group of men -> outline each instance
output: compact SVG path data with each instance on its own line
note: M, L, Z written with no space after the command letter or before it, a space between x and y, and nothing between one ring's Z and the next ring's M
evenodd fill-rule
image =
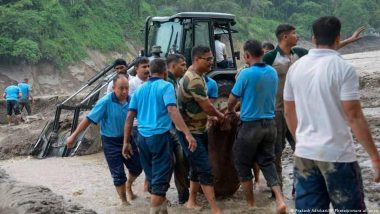
M22 121L21 114L21 113L25 107L26 110L28 115L31 115L31 111L30 100L33 104L34 100L31 94L31 87L27 78L25 78L22 82L13 84L5 88L3 95L3 97L6 101L7 116L8 124L11 125L12 121L12 115L14 114L15 116L14 123L17 124Z
M138 59L136 63L136 77L128 79L128 75L119 71L126 71L126 61L120 60L115 61L115 70L120 73L113 79L112 91L98 101L96 105L67 140L68 146L72 146L77 135L91 123L100 123L104 151L116 189L124 204L133 199L132 183L143 169L147 180L147 188L151 195L150 213L167 213L167 201L166 196L173 169L180 203L187 201L185 206L190 209L198 209L197 195L201 188L210 205L212 214L222 213L215 200L212 170L208 156L207 122L211 118L223 124L230 114L238 114L241 121L233 148L234 162L249 208L254 208L252 167L257 163L274 195L278 213L286 213L286 207L282 190L282 176L281 155L285 145L286 133L291 133L289 142L295 139L295 197L296 211L302 212L306 210L328 210L331 202L335 209L365 212L363 187L359 168L355 156L351 129L370 156L375 173L375 181L380 182L380 157L372 138L360 106L358 87L358 78L353 67L344 61L336 50L341 47L358 39L362 28L358 29L348 40L340 41L340 21L335 17L328 16L320 18L313 23L313 38L316 48L309 51L294 47L297 43L298 37L294 26L286 24L279 25L276 31L278 46L264 55L263 45L256 40L248 40L244 45L244 59L247 65L238 75L228 100L228 110L224 114L214 107L210 99L215 97L212 79L207 80L205 74L211 70L215 60L211 48L203 46L194 47L192 51L192 65L186 70L185 58L178 54L171 55L165 60L160 58L150 61L144 57ZM127 179L124 170L124 165L128 168L129 174ZM187 188L187 176L191 187Z

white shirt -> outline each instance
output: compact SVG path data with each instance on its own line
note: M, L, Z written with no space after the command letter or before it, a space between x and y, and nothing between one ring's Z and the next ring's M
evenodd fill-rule
M147 81L145 81L141 80L137 75L134 77L132 77L129 81L129 96L131 96L132 98L133 93L142 85ZM133 124L133 126L137 126L138 124L137 120L135 117Z
M296 145L295 156L319 161L334 162L351 162L356 161L356 157L354 148L352 135L348 126L342 106L340 101L359 100L359 84L358 77L353 67L341 58L338 52L330 49L311 49L309 54L301 58L290 67L286 79L284 91L284 100L289 101L295 101L298 124L296 131Z
M216 61L219 62L220 62L224 60L224 56L222 55L226 55L225 44L218 40L215 40L215 45Z
M136 77L132 77L129 81L129 95L132 96L132 95L142 84L146 82L146 81L141 80L138 76L134 76Z

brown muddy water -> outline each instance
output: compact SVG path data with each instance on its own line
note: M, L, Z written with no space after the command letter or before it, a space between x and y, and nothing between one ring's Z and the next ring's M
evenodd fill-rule
M30 158L20 158L12 159L0 162L0 167L6 171L10 176L18 181L33 185L42 185L51 189L54 193L64 196L65 199L81 204L86 208L95 210L98 213L116 214L121 213L135 213L137 214L149 212L149 203L148 194L143 192L143 187L144 175L139 176L133 188L138 197L134 200L130 206L124 207L120 206L116 193L114 189L108 168L102 153L92 155L68 158L49 158L41 160ZM250 213L253 211L247 211L242 191L239 190L234 196L222 199L217 199L219 204L225 213ZM270 193L264 182L262 177L263 182L255 191L257 208L254 213L275 213L275 203L273 199L269 199ZM178 205L176 189L172 178L171 186L168 192L167 196L172 204L169 209L169 213L210 213L210 210L203 196L199 197L199 201L204 207L200 212L196 211L189 211ZM287 178L285 180L285 189L288 198L287 203L290 209L294 206L291 199L290 192L291 181L288 173L291 169L285 168Z

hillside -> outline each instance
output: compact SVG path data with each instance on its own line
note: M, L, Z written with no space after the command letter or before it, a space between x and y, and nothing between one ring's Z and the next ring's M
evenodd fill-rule
M335 15L341 18L343 25L343 37L348 35L359 26L363 25L367 27L367 34L379 32L380 26L380 1L376 0L227 0L208 2L197 0L115 0L111 1L101 0L2 0L0 4L0 64L34 64L44 62L50 63L59 68L63 68L88 56L88 49L95 49L105 53L113 51L125 54L134 48L130 43L141 47L143 23L146 16L170 15L180 11L210 11L234 13L237 17L237 24L235 28L240 32L237 36L238 40L243 41L249 38L274 41L274 30L279 23L288 22L297 26L299 34L308 41L310 37L310 27L313 20L322 15Z

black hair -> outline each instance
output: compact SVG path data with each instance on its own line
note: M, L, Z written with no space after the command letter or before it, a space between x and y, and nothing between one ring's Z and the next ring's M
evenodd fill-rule
M128 80L128 76L125 74L117 74L113 79L113 84L115 85L117 80L123 77L127 78Z
M194 61L195 57L200 57L205 54L211 51L210 47L206 46L199 45L199 46L194 47L192 50L192 58Z
M291 33L289 32L296 29L295 26L288 24L280 24L276 29L275 34L279 42L281 40L283 35L289 33Z
M169 65L173 63L178 63L181 58L184 62L185 61L185 57L183 55L179 54L172 54L168 56L166 60L168 66Z
M215 40L221 40L221 35L219 34L215 34L214 37Z
M247 52L251 55L255 57L260 57L262 56L264 52L263 51L262 46L260 42L256 40L250 40L246 41L243 48L245 52Z
M268 42L266 42L262 44L262 48L265 49L271 50L275 49L275 47L272 43Z
M314 37L317 45L333 45L336 39L340 34L341 27L341 23L339 19L337 17L333 16L325 16L319 18L315 21L314 22L312 26L313 32Z
M123 59L119 58L120 59L116 59L114 62L113 68L114 67L116 67L118 65L122 65L127 66L127 62Z
M155 58L157 59L154 59L150 62L149 67L150 65L150 70L151 74L155 73L157 74L161 74L167 71L167 65L165 60L160 58Z
M149 64L149 59L146 57L145 57L141 56L143 57L138 57L135 62L135 68L136 68L141 64Z

